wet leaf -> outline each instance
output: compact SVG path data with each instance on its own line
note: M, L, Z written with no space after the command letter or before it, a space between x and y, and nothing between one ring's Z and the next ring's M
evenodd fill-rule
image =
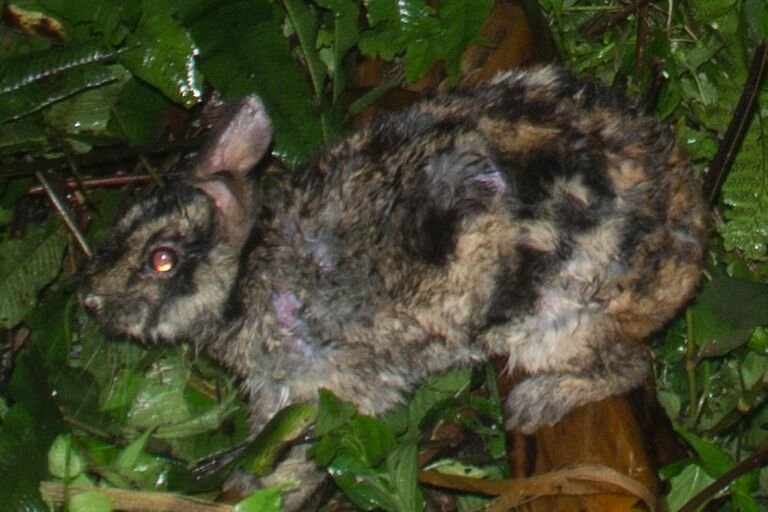
M65 229L53 218L43 225L30 226L25 238L6 240L0 244L0 327L9 328L17 324L36 304L38 292L59 274L62 258L67 241Z
M195 60L198 50L188 31L174 19L172 5L164 0L143 0L142 5L142 15L135 33L128 39L127 44L130 49L121 59L134 75L158 88L167 97L183 106L190 107L197 103L202 97L203 80Z

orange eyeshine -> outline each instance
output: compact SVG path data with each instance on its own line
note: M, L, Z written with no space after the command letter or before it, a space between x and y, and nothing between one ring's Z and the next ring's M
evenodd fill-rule
M167 272L173 269L175 265L175 257L172 251L165 249L158 249L151 255L151 263L152 267L156 272L163 273Z

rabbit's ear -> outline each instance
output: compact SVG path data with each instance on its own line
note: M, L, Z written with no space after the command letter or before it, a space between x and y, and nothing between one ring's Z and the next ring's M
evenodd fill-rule
M237 103L225 106L217 122L212 129L210 138L193 171L195 179L203 181L212 178L221 173L227 173L235 180L245 178L249 170L263 157L270 145L272 138L272 123L260 99L255 95L250 95Z
M250 225L249 219L252 214L252 183L248 173L263 157L270 145L272 136L272 123L260 99L252 94L237 103L226 107L219 120L212 130L211 138L192 170L192 178L194 185L208 195L220 213L220 217L231 238L238 239L246 236Z

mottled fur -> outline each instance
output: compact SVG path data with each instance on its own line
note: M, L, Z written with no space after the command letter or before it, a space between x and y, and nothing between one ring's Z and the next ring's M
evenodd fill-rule
M486 86L441 96L382 119L322 153L313 164L268 195L252 185L245 172L261 155L271 135L266 115L254 98L225 122L195 168L194 177L134 206L117 225L111 242L96 256L84 284L84 301L109 331L146 340L191 339L235 372L251 397L256 429L289 401L315 401L318 388L327 388L373 415L393 407L425 375L499 354L531 374L507 398L508 423L528 431L555 422L573 407L636 387L648 373L648 355L637 341L664 325L693 293L699 274L705 234L705 210L671 133L609 91L550 67L500 75ZM147 266L148 253L156 246L172 247L180 260L171 276L158 275ZM210 163L230 145L239 148L231 162Z

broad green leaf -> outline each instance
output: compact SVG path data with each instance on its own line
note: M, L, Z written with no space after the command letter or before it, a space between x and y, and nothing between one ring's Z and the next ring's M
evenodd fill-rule
M483 26L494 4L494 0L448 0L440 3L440 16L445 32L445 38L441 43L442 49L441 53L444 58L449 79L453 83L457 83L461 69L463 53L470 43L474 42Z
M108 124L112 116L112 110L118 95L128 77L128 72L120 66L112 66L110 69L116 81L109 85L95 89L85 91L55 104L45 113L45 121L56 131L63 134L75 135L84 132L100 135L106 135Z
M144 376L144 383L135 398L127 419L127 426L139 430L154 428L163 425L171 425L187 421L190 417L190 412L184 398L184 392L190 369L181 354L157 360Z
M768 255L768 249L766 245L768 238L768 184L765 179L765 170L762 162L743 158L741 162L737 162L732 169L723 187L723 201L729 208L723 211L727 221L721 230L726 250L733 250L737 249L743 252L745 257L758 261L765 261ZM750 145L745 147L756 147Z
M199 61L207 79L227 98L240 97L256 92L265 103L273 121L275 144L273 153L292 167L309 159L324 141L319 109L315 98L298 65L293 61L288 43L281 32L283 17L267 0L237 0L224 3L211 1L202 2L205 7L188 13L184 19L185 23L200 51ZM222 27L237 27L231 30L222 30Z
M334 22L333 31L332 58L330 65L326 64L332 73L333 83L333 93L332 100L336 104L341 98L345 88L345 76L342 62L350 51L359 42L359 31L358 27L359 9L358 5L352 0L316 0L319 6L332 11Z
M110 120L109 131L114 134L124 137L134 144L149 144L157 134L159 124L163 118L169 104L159 92L137 79L130 79L121 88L114 104L114 117Z
M164 95L183 106L190 107L199 102L202 96L203 80L195 60L198 49L186 29L179 25L173 15L172 4L164 0L143 0L141 19L135 33L127 40L127 45L133 48L124 55L121 60L131 71L136 76L158 88Z
M53 218L39 226L29 225L25 238L8 240L0 243L0 327L9 328L17 324L36 303L38 292L59 274L62 257L67 241L66 232L57 219Z
M703 439L679 425L674 425L675 431L692 446L702 461L702 465L709 475L715 478L720 477L734 466L734 461L730 455L712 443Z
M271 488L261 489L253 493L247 498L233 507L233 512L282 512L282 490L278 487L269 487Z
M277 413L251 443L243 461L242 465L249 473L259 476L266 474L274 467L287 445L300 437L309 427L316 418L317 410L308 404L296 403L288 406Z
M751 329L744 327L737 327L727 322L721 320L704 304L700 303L691 307L691 316L693 323L693 332L695 340L700 349L699 355L703 357L712 357L725 355L749 340Z
M53 75L0 95L0 122L21 118L72 95L87 89L103 85L117 79L110 69L99 63L94 63L67 69Z
M33 350L28 350L17 358L16 366L9 388L4 396L13 400L14 404L5 414L0 432L0 483L0 501L7 510L31 512L36 511L49 511L38 490L40 481L48 476L47 466L48 450L57 435L64 432L65 426L59 415L59 409L52 399L42 358Z
M341 440L341 445L355 455L364 464L369 467L375 467L379 465L387 454L395 445L395 439L388 427L379 420L369 416L359 415L351 421L349 432L345 433Z
M286 11L288 17L299 41L300 47L310 75L316 96L321 97L324 89L325 76L325 68L319 58L316 47L318 24L317 17L310 7L308 3L301 0L283 0L283 5Z
M768 284L759 283L737 278L733 278L725 276L716 276L705 291L699 295L698 301L709 308L720 322L726 323L737 328L753 329L758 326L764 324L768 318ZM732 306L739 303L739 307Z
M48 138L44 128L37 123L28 118L24 118L19 120L0 124L0 154L7 154L9 155L31 151L39 151L47 146Z
M464 368L458 368L425 379L413 394L408 403L397 407L383 418L395 434L401 434L407 430L412 434L418 432L422 422L435 407L444 402L458 397L469 390L471 375L471 370Z
M342 490L353 503L364 510L373 510L377 508L381 508L389 512L401 512L399 503L393 493L392 487L388 480L387 474L384 470L368 468L349 452L341 451L329 466L328 471Z
M364 53L379 55L383 59L389 61L399 54L404 53L404 69L406 79L411 82L416 81L441 57L439 46L444 35L438 20L434 15L434 10L423 0L368 0L366 4L368 17L373 29L361 34L360 50Z
M768 329L761 327L757 327L750 338L748 345L750 349L756 353L764 356L768 356Z
M425 501L418 487L418 480L417 475L418 471L417 458L418 452L416 443L410 442L399 446L393 450L388 459L388 464L391 483L399 502L399 506L398 510L404 512L419 512L423 510L425 505Z
M79 68L90 64L103 62L114 58L119 52L105 48L103 44L91 43L80 46L61 48L55 48L33 53L0 59L0 95L22 89L32 83L52 77L70 69Z
M315 431L317 435L322 436L340 427L352 419L357 411L357 407L352 403L343 401L339 399L331 392L325 389L320 389L318 396L318 413L315 425Z
M109 384L101 389L101 395L99 401L101 410L112 413L117 418L124 420L130 410L132 404L144 381L143 377L135 371L131 369L121 368Z
M690 464L683 469L679 474L669 479L671 488L664 500L670 512L675 512L684 506L691 499L708 485L714 481L701 467L695 464Z
M168 468L168 460L145 451L146 446L153 432L150 429L118 454L117 458L108 465L109 476L104 472L104 477L119 488L128 484L132 487L150 491L166 489L166 475ZM105 468L101 468L103 473Z
M731 496L731 500L734 506L734 509L740 512L758 512L762 510L753 496L757 494L759 481L758 480L758 472L754 470L739 477L730 485Z
M71 434L58 435L50 447L48 454L48 467L49 471L54 477L67 480L75 478L85 470L86 465L85 461L74 445Z
M371 25L375 25L387 21L392 21L398 19L398 7L397 3L390 0L365 0L364 3L368 19Z
M144 451L152 435L153 431L148 429L147 431L130 443L130 444L120 451L115 461L115 466L124 469L131 469L136 465Z
M155 438L160 439L166 439L185 438L194 435L218 430L223 421L227 419L236 411L238 407L235 403L237 396L236 391L232 390L229 395L220 402L215 404L206 411L192 417L188 420L177 424L160 426L155 433Z
M433 36L411 42L407 47L404 58L404 74L407 81L411 83L415 82L428 71L431 67L441 56L439 49L439 44L436 40L439 38Z

